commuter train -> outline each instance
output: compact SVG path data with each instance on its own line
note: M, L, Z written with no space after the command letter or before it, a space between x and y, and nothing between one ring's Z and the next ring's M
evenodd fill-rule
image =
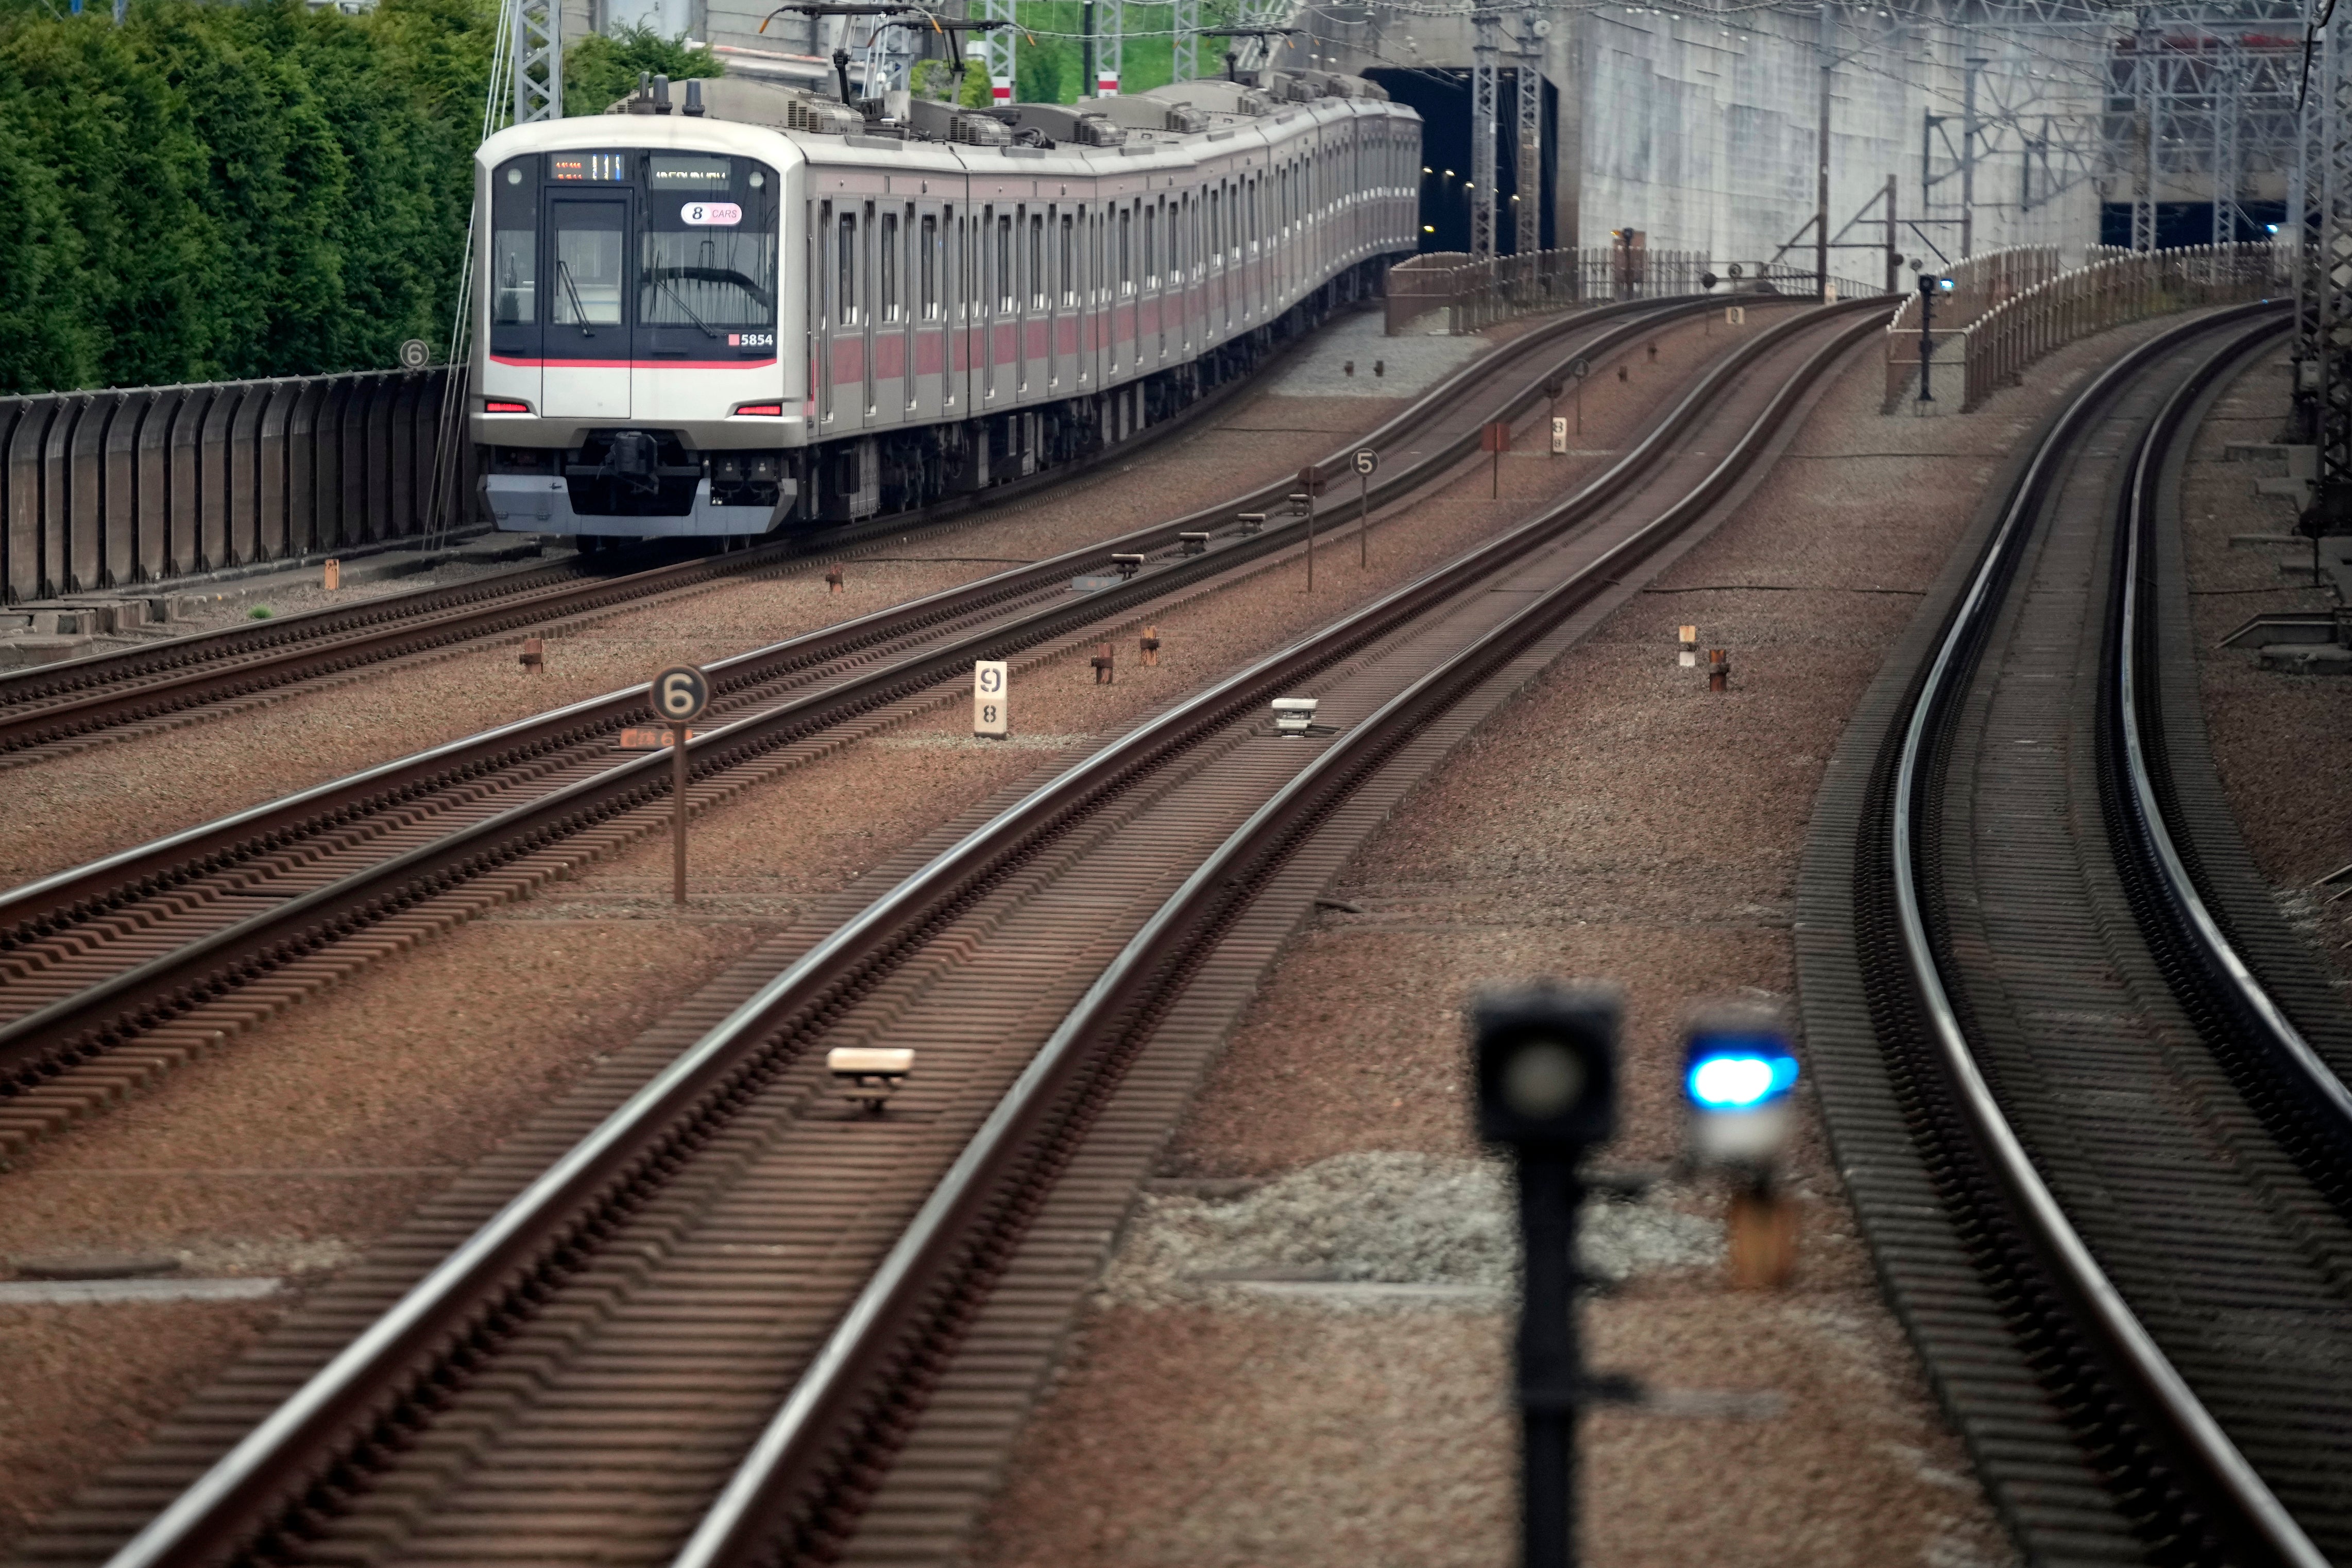
M1080 458L1134 435L1257 363L1278 342L1336 304L1375 292L1384 265L1416 247L1422 121L1360 78L1269 72L1262 85L1205 79L1078 105L966 110L896 95L856 107L747 77L641 86L604 115L533 123L494 135L478 151L469 422L485 507L499 529L576 538L584 550L621 537L741 537L907 510Z

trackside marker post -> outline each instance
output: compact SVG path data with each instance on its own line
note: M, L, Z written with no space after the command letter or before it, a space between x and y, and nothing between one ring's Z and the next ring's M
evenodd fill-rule
M671 749L674 761L674 901L680 906L687 902L688 744L691 733L686 727L707 709L711 689L706 674L696 667L681 666L664 669L654 679L648 692L656 715L671 724Z
M1490 499L1499 499L1499 458L1502 454L1510 449L1511 427L1507 422L1494 421L1484 426L1482 443L1487 452L1491 454L1491 469Z
M1009 735L1009 665L1003 661L976 661L974 668L974 733L976 737L1003 739Z
M1368 447L1358 449L1352 456L1352 465L1360 479L1360 568L1368 567L1369 481L1378 467L1379 456L1376 450Z

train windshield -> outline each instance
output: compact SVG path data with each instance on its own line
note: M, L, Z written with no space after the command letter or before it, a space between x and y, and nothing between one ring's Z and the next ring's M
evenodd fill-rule
M777 314L779 180L775 170L754 160L727 154L639 150L549 153L513 159L493 171L487 304L496 351L607 360L631 353L672 353L723 341L723 353L755 345L772 354Z

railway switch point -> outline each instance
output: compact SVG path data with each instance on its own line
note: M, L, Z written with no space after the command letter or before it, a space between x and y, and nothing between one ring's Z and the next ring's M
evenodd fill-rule
M1731 668L1727 648L1713 648L1708 651L1708 674L1709 690L1718 692L1727 691Z
M911 1074L916 1054L910 1047L835 1047L827 1052L827 1068L841 1096L875 1116L881 1115L886 1102Z
M1139 640L1140 662L1146 667L1157 667L1162 644L1155 626L1148 626L1142 628Z
M1123 580L1131 580L1138 574L1145 562L1145 556L1139 553L1114 553L1111 558L1112 564Z
M824 575L829 593L837 594L843 592L845 587L844 572L842 566L836 564L830 568Z
M1187 531L1180 534L1181 552L1185 555L1199 555L1206 552L1211 535L1206 531Z
M523 641L518 658L519 664L526 672L541 674L545 673L544 643L542 637L531 637Z
M1113 644L1106 642L1099 645L1090 662L1095 673L1095 683L1098 685L1115 684L1115 658Z
M329 558L322 563L321 575L322 591L331 594L340 590L341 563L339 558Z
M1685 625L1679 627L1679 638L1680 649L1678 661L1681 668L1696 668L1698 635L1696 626Z
M1238 513L1239 530L1243 537L1255 537L1262 531L1266 520L1266 514L1260 512Z

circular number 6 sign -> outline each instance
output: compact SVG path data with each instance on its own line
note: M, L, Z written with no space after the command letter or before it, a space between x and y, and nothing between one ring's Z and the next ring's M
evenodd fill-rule
M665 669L653 679L649 694L656 716L666 721L682 724L699 717L708 706L710 689L706 674L697 668L680 666Z

